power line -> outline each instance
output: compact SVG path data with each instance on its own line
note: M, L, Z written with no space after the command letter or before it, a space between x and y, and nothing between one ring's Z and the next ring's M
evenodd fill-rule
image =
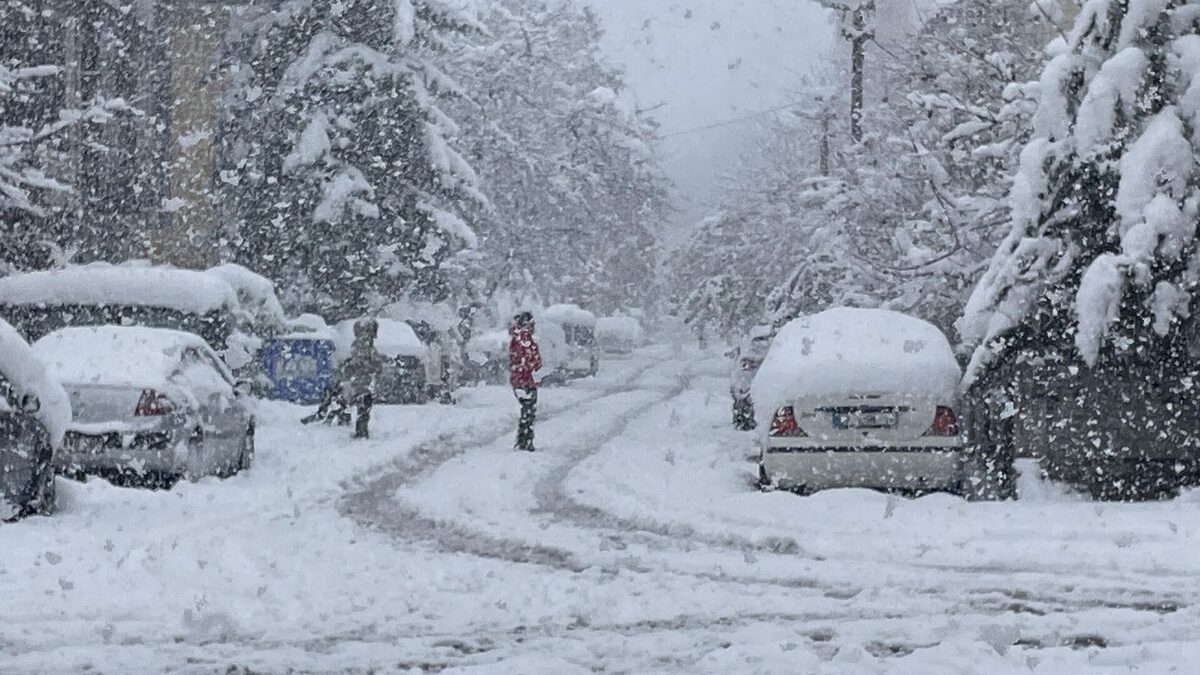
M804 103L812 99L805 99L785 103L778 106L745 114L740 116L704 125L662 134L663 138L671 137L699 132L736 124L780 112Z

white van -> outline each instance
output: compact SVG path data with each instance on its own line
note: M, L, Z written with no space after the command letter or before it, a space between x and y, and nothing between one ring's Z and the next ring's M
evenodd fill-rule
M549 337L553 341L554 334L561 331L563 343L553 365L558 374L568 379L593 376L599 371L600 352L596 337L596 329L597 319L595 315L573 304L558 304L550 307L535 315L539 334Z

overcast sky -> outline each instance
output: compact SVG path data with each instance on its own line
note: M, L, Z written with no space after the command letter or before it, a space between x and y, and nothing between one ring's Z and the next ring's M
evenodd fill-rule
M606 46L614 62L626 69L629 84L641 108L664 104L654 113L662 124L664 163L678 187L677 206L683 211L668 241L675 241L687 227L705 214L723 170L735 160L751 134L751 122L744 121L703 131L700 127L745 118L788 101L789 87L808 70L813 60L834 46L835 30L823 9L808 0L588 0L606 23Z

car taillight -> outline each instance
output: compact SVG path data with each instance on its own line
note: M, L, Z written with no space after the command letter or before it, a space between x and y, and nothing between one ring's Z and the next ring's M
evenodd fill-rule
M144 389L141 393L139 400L134 411L134 416L155 416L166 415L174 412L176 408L175 403L165 394L156 391L152 389Z
M747 358L743 358L741 361L741 369L745 371L754 370L758 368L761 363L759 360Z
M934 419L930 429L926 432L926 436L957 436L960 432L957 416L951 408L943 406L937 406Z
M794 414L794 408L791 406L784 406L779 408L775 414L771 424L769 435L773 437L802 437L806 435L799 427Z

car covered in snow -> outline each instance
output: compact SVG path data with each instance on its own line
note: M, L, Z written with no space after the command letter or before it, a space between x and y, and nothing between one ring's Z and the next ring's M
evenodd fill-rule
M766 436L759 462L762 485L801 491L838 487L857 487L974 493L985 469L966 452L958 418L960 369L946 337L928 322L888 310L836 308L790 322L780 329L750 389Z
M628 354L645 342L645 333L640 322L632 316L609 316L598 318L595 326L596 340L602 352L606 354Z
M266 384L264 395L270 399L287 401L303 405L318 404L334 377L338 339L334 331L321 317L311 314L303 314L286 322L287 329L279 334L266 338L259 353L261 375Z
M430 401L430 390L428 386L431 354L429 349L407 322L379 317L375 347L385 362L375 384L374 402L378 404L420 404ZM336 324L336 348L335 358L339 365L350 357L356 319L349 319Z
M216 350L223 352L228 349L239 323L240 307L236 291L217 274L139 263L118 264L98 263L0 277L0 317L8 321L31 343L58 329L70 326L117 325L134 325L181 330L201 336Z
M473 336L466 344L466 364L467 374L472 381L490 384L509 384L509 351L510 337L506 332L493 330L483 332Z
M568 379L592 376L599 372L600 350L596 338L597 319L594 314L572 304L557 304L535 313L536 324L535 339L540 343L544 340L551 343L549 351L553 358L547 361L549 369L543 368L547 375Z
M733 364L730 381L730 392L733 402L732 417L734 427L739 430L751 430L756 428L755 411L751 394L751 384L770 348L774 333L769 325L756 325L731 353Z
M0 521L14 519L33 514L49 514L55 508L54 453L60 446L71 415L70 403L62 387L50 377L27 343L9 324L0 319Z
M181 331L135 326L87 326L58 329L36 341L32 352L67 390L73 415L56 461L60 472L70 475L95 474L156 486L168 486L180 478L194 479L208 475L228 476L249 467L254 459L255 419L246 399L247 386L235 382L228 369L202 337Z

